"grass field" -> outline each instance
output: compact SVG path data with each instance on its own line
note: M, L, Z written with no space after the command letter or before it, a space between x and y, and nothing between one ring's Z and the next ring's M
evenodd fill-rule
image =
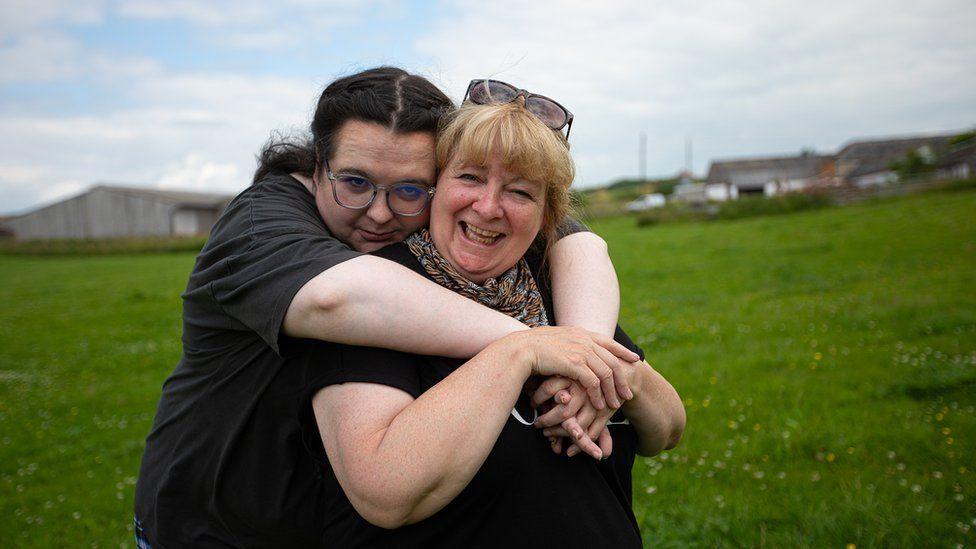
M638 459L635 471L635 510L649 546L951 547L976 545L976 225L976 191L907 197L888 201L749 220L636 228L633 218L603 219L593 227L608 239L621 278L624 303L621 323L646 350L650 361L673 382L685 400L689 425L679 448L652 459ZM78 258L0 258L0 546L131 546L132 495L143 439L149 428L161 384L179 355L179 295L194 258L186 253Z

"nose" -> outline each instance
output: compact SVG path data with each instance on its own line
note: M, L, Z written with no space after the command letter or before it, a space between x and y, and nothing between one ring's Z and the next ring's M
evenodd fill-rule
M483 186L480 194L472 205L472 209L481 216L486 219L494 219L502 216L501 199L501 186L489 183Z
M367 217L380 226L390 221L395 215L388 207L386 189L377 189L377 193L366 212Z

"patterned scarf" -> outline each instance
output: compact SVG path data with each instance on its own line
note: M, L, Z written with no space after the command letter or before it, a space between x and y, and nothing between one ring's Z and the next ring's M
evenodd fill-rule
M437 250L426 228L406 238L405 243L431 277L440 285L486 306L506 314L531 327L545 326L549 324L540 293L526 261L522 259L513 267L498 277L486 280L483 285L479 285L464 278Z

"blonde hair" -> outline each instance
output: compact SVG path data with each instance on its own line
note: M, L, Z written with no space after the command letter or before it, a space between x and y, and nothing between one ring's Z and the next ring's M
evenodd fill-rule
M443 170L454 157L485 167L492 152L500 153L506 168L531 181L539 182L544 185L546 196L540 233L546 248L555 240L556 229L570 210L569 188L575 176L575 170L568 143L562 135L546 126L518 101L504 104L477 105L469 102L442 119L437 138L436 159L438 171Z

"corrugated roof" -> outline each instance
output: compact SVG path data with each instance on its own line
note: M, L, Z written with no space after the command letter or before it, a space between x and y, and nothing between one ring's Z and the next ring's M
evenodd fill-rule
M939 166L947 166L964 163L976 164L976 143L955 147L939 159Z
M837 162L855 166L853 169L840 175L846 177L854 177L889 170L891 164L911 151L927 146L931 147L935 153L944 148L952 135L936 135L934 136L916 136L888 139L861 140L852 142L841 148L837 155Z
M187 191L167 190L98 183L80 193L32 208L23 212L7 216L7 220L35 213L57 205L89 194L99 189L114 193L118 193L185 206L192 208L211 209L221 209L235 197L231 194L205 193Z
M131 196L136 196L194 207L207 208L221 207L232 199L234 195L213 193L206 193L187 191L145 188L115 185L97 184L87 191L91 192L99 189L111 192L122 193Z
M784 157L774 157L712 161L706 181L711 184L718 183L728 183L741 188L758 188L771 181L783 181L813 177L819 173L824 164L833 160L833 155L807 155Z

